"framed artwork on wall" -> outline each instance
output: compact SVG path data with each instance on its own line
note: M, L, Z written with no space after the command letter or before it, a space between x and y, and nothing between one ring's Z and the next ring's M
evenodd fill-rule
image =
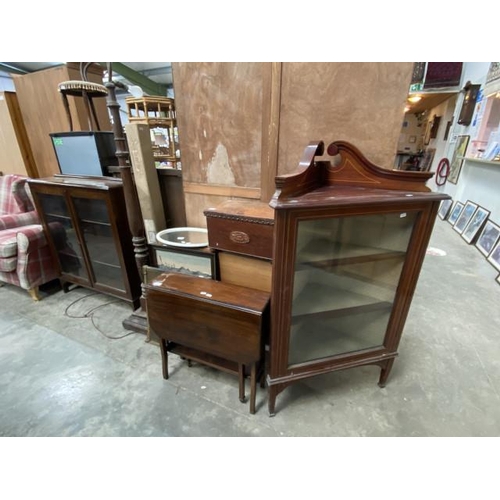
M463 231L462 236L469 244L474 242L485 223L490 213L491 212L481 207L478 207L472 218Z
M500 239L500 226L499 226L490 220L488 220L485 225L476 242L476 246L481 253L486 257L490 254L492 250Z
M499 271L500 271L500 241L498 241L489 256L487 260Z
M459 135L456 142L455 147L450 165L450 173L448 177L448 181L452 182L453 184L457 184L468 145L470 137L469 135Z
M441 203L438 214L441 219L444 220L446 219L450 212L451 207L453 202L451 201L453 200L443 200Z
M429 171L431 167L435 153L436 149L434 148L426 148L426 149L419 163L419 170L425 172Z
M450 224L454 225L461 213L464 207L463 203L457 201L452 210L450 215L448 219L448 221Z
M470 201L467 201L464 208L461 213L453 227L461 235L472 218L475 212L478 207L478 205Z

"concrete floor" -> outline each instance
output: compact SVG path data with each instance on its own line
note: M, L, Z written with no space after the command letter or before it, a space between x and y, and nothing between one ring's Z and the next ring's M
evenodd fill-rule
M159 348L139 334L127 334L120 324L130 313L128 306L105 295L87 296L93 292L79 287L66 294L56 289L46 288L42 302L34 303L25 291L8 285L0 288L0 436L498 436L500 432L500 286L495 281L496 271L473 246L469 246L448 223L437 219L430 246L446 251L446 256L427 254L400 346L398 356L386 388L377 387L379 368L364 367L320 376L290 387L278 396L276 417L268 418L265 389L257 393L257 414L249 415L248 405L239 403L237 378L199 365L190 368L173 355L171 377L167 382L162 379ZM89 318L75 319L65 316L66 307L78 300L67 312L74 316L83 315L99 305L110 304L94 311L93 321L106 335L125 338L111 340L100 333Z

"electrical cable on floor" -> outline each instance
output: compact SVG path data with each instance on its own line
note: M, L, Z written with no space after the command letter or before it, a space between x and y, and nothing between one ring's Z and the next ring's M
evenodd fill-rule
M64 316L74 319L81 319L90 318L91 321L95 329L105 337L111 340L117 340L122 339L126 337L135 333L134 331L130 331L122 336L114 337L110 336L105 333L99 328L95 322L94 317L94 311L102 307L115 303L122 302L119 300L114 300L100 305L93 308L88 311L82 316L78 316L70 315L68 311L74 305L81 300L96 295L100 295L97 291L80 297L67 306L64 312Z

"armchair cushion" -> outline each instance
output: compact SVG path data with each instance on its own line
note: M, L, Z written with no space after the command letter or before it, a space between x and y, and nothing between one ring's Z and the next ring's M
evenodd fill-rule
M17 236L18 228L13 228L15 229L10 229L0 232L0 258L6 258L15 257L17 254Z
M14 214L8 214L0 216L0 231L5 231L3 230L39 223L39 218L37 212L33 210L29 212Z
M9 273L15 271L17 266L17 256L13 257L5 258L0 258L0 272L7 272Z
M27 184L27 177L14 174L9 174L4 176L0 176L0 216L7 214L14 214L28 212L34 210Z

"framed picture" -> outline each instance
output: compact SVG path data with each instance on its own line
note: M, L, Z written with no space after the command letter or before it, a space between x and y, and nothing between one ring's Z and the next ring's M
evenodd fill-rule
M472 202L467 201L464 208L461 213L453 227L461 235L472 218L475 212L478 207L478 205Z
M436 149L434 148L426 148L426 149L419 163L419 170L425 172L430 170L434 157Z
M452 210L448 219L448 222L453 225L454 225L461 213L464 207L463 203L457 201Z
M416 136L410 136L409 139L409 143L416 143Z
M462 236L469 244L474 242L480 231L484 225L491 212L481 207L478 207L472 218L463 231Z
M470 136L466 135L459 135L456 142L455 147L450 165L450 172L448 177L448 181L452 182L453 184L457 184L460 173L466 152L469 141Z
M481 253L486 257L490 254L492 250L500 239L500 226L489 220L486 223L476 242L476 246Z
M500 241L498 241L489 256L487 260L498 270L500 271Z
M450 212L451 207L453 203L451 199L447 200L443 200L441 203L438 214L441 219L444 220L446 219Z
M167 246L155 245L150 245L152 252L152 259L154 266L158 268L163 272L169 271L196 276L203 278L216 279L216 254L206 247L202 248L172 248Z

